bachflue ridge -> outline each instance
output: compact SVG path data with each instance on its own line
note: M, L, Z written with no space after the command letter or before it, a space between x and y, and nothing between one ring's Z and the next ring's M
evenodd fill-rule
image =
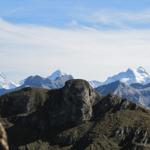
M29 87L4 95L0 97L0 111L1 121L7 132L8 138L8 143L11 150L61 150L125 150L129 149L130 150L140 149L146 150L150 148L150 111L136 104L113 95L108 95L104 97L100 95L91 87L87 81L77 79L79 80L68 80L63 88L51 90L40 88L33 88Z

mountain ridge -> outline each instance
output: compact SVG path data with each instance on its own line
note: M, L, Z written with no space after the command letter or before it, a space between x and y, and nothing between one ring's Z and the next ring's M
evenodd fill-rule
M106 84L114 82L118 80L125 83L130 84L138 83L142 84L146 84L150 83L150 73L149 75L143 67L139 67L136 69L130 69L130 68L125 71L126 72L121 72L111 77L109 77L106 79L107 80L102 83L105 84Z
M150 93L150 89L149 76L150 76L143 67L139 67L135 70L136 69L129 69L125 72L121 72L111 77L108 77L106 81L102 82L101 82L95 80L89 81L89 84L94 88L101 94L104 94L106 97L106 93L108 94L113 93L111 94L117 95L123 98L126 98L136 103L141 104L146 107L150 107L150 101L149 103ZM57 70L50 75L46 77L42 77L38 75L30 76L23 80L21 82L20 86L18 86L14 88L7 89L3 88L0 89L0 95L23 88L28 87L33 87L51 89L58 89L64 87L66 82L74 78L72 75L64 73L59 70ZM114 82L116 86L118 87L114 87Z
M135 86L135 84L131 85L124 83L120 81L115 81L115 82L100 86L95 89L98 92L104 96L109 95L107 94L117 95L123 98L125 98L133 102L141 105L145 107L149 107L150 105L150 100L149 102L150 96L150 88L149 84L147 85L136 84Z
M11 150L22 150L28 148L29 150L33 149L46 150L91 150L89 149L95 150L99 149L108 150L114 150L131 149L129 150L140 149L146 150L149 148L150 128L150 111L136 104L113 95L108 95L104 98L94 90L86 80L68 80L63 88L52 90L28 87L0 97L0 110L1 122L3 122L8 135L9 146Z
M6 75L4 73L0 73L0 89L12 89L17 87L17 84L16 84L8 79Z
M150 76L144 68L140 66L136 69L130 69L130 68L126 71L125 72L121 72L113 76L109 77L103 82L98 81L96 80L92 80L88 82L91 84L91 86L95 88L101 85L103 85L114 82L118 80L125 83L132 84L138 83L143 84L145 84L150 83ZM10 79L7 79L6 75L2 73L0 73L0 87L4 89L11 89L22 85L27 78L31 77L40 76L38 75L30 76L22 80L17 84L11 81L8 80ZM51 75L50 75L46 77L39 77L43 78L50 79L48 80L54 81L58 78L62 78L62 77L67 81L69 77L69 79L73 79L73 76L70 74L64 73L60 70L57 70L53 72L52 71Z

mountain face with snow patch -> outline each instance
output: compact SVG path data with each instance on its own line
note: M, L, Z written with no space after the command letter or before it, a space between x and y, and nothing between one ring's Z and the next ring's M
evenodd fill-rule
M108 95L109 94L116 95L120 97L125 98L134 102L138 104L141 104L140 99L144 98L143 97L143 96L140 92L140 91L127 84L123 83L119 81L115 81L117 82L110 83L106 85L103 85L97 88L96 87L96 91L103 95L104 96Z
M36 75L34 76L30 76L23 81L23 84L18 88L32 87L43 88L52 89L50 88L55 88L50 80L46 78L41 77L41 76Z
M59 70L58 70L54 72L49 76L45 78L38 75L32 76L30 76L25 79L20 81L19 84L20 85L17 85L14 83L8 80L5 75L1 74L0 75L0 95L2 95L9 92L20 89L27 87L35 87L39 88L54 89L62 88L65 84L66 81L73 79L73 77L74 76L63 73Z
M95 80L91 80L93 81L89 81L89 84L94 88L96 88L102 85L102 82L97 81Z
M46 78L48 79L54 83L56 89L57 88L62 88L65 84L66 81L73 79L73 76L65 73L63 73L59 70L57 70L54 72L49 76Z
M51 74L51 75L47 77L48 79L53 81L56 80L61 77L66 76L67 76L67 74L62 72L63 71L57 70L56 71Z
M72 76L61 72L61 71L58 70L54 72L49 76L45 78L37 75L33 76L31 76L27 78L21 82L23 84L19 87L21 88L28 87L35 87L40 88L53 89L62 88L65 84L65 82L71 79L73 79L73 77Z
M139 104L145 107L150 107L150 84L148 84L144 86L142 84L138 84L138 87L134 85L130 85L125 83L119 82L121 81L117 81L106 85L98 86L100 87L96 88L96 91L104 96L108 95L109 94L116 95L122 98L128 99L129 100L137 104Z
M146 107L150 107L150 74L142 67L140 67L136 69L128 69L127 71L118 73L118 74L111 77L107 78L108 79L99 86L100 87L95 88L98 92L105 96L108 94L116 95L120 97L125 98L134 102L135 103L140 104Z
M12 89L17 87L17 85L13 82L8 79L5 74L1 73L0 74L0 89Z
M129 69L125 72L118 73L118 74L108 78L107 79L104 83L103 81L103 85L105 85L116 81L120 81L127 84L133 84L135 83L146 84L150 83L150 74L146 72L146 70L142 67L140 67L136 69Z

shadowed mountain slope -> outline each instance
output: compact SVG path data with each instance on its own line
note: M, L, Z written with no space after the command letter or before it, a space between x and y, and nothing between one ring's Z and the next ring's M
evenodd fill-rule
M141 105L145 107L150 107L150 86L149 84L145 85L139 84L134 84L130 85L123 83L119 81L117 81L106 85L98 86L100 87L96 88L96 91L104 96L108 95L109 94L116 95L120 97L125 98L133 102Z
M100 96L89 84L89 83L83 80L71 80L66 82L65 87L55 90L49 90L34 88L26 88L0 97L0 110L1 120L7 130L10 149L15 150L65 150L104 150L126 150L143 149L145 150L150 148L150 111L143 108L133 103L115 96L109 95L105 97Z

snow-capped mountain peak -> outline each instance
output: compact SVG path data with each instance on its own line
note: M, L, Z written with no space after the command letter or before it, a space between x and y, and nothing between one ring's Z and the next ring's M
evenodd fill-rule
M64 86L66 81L73 79L73 76L62 72L59 70L57 70L54 72L49 76L47 78L54 83L56 87L60 88Z
M48 79L52 80L56 80L56 79L66 75L68 74L63 73L59 70L57 70L54 72L49 76L48 75Z
M17 87L17 85L13 82L9 80L8 80L7 76L3 73L0 73L0 89L12 89Z
M135 84L136 83L146 84L150 82L150 75L144 68L140 66L141 67L136 68L138 69L133 69L134 77L135 75L135 82L136 80Z
M130 69L130 68L126 71L125 72L121 72L111 77L107 78L107 80L102 84L108 84L114 82L118 80L125 83L129 84L138 83L145 84L150 83L150 74L147 72L146 71L143 67L139 66L141 67L139 67L136 69Z

